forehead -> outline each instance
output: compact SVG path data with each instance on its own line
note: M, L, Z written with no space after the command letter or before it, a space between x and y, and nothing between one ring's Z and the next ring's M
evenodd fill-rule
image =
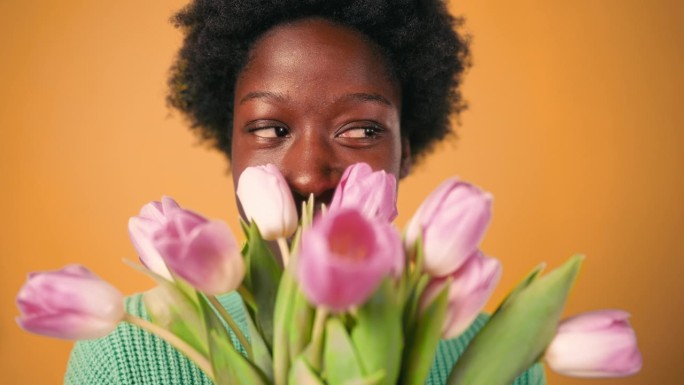
M320 18L311 18L276 26L264 34L252 47L248 63L238 78L235 97L239 99L241 88L271 88L277 83L289 93L310 87L330 88L333 81L337 89L342 85L351 91L355 88L365 91L374 91L399 102L400 98L400 90L380 49L362 34L354 29Z

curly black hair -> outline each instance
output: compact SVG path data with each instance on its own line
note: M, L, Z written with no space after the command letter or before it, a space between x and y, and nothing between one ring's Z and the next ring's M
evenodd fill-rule
M459 88L464 71L470 64L469 37L458 32L463 23L463 19L450 16L442 0L195 0L172 17L172 22L185 33L184 42L171 68L169 79L168 103L185 114L194 129L198 130L203 139L209 140L230 159L235 85L239 75L247 63L250 49L262 34L277 25L309 17L320 17L358 30L379 46L400 85L402 94L401 129L402 137L408 138L414 160L429 152L433 145L451 132L450 117L457 117L465 107Z

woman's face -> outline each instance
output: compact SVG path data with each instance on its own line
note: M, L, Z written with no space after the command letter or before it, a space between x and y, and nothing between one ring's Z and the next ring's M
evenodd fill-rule
M402 170L407 170L409 162L407 140L403 146L400 131L401 94L398 84L390 76L383 59L374 46L366 41L359 32L321 19L307 19L290 24L278 26L266 33L252 48L250 60L238 79L235 94L231 165L234 183L246 167L271 163L277 166L289 184L297 202L307 198L312 192L319 203L329 203L339 179L347 166L359 162L367 162L374 170L385 170L399 178Z

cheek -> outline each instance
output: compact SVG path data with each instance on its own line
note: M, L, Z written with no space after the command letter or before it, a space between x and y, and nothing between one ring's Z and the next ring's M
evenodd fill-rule
M231 172L234 184L237 187L238 180L240 175L247 167L251 166L250 161L251 158L249 149L241 142L238 135L233 135L232 144L231 156L230 163Z
M281 164L285 149L281 148L275 149L271 149L266 151L262 149L255 149L248 141L249 137L238 134L234 134L232 140L232 147L230 163L231 172L234 184L237 186L239 177L244 170L249 167L263 165L271 163L275 165L282 170Z
M373 170L383 170L394 175L399 180L401 165L401 142L399 138L392 140L375 147L359 151L359 150L350 151L342 150L344 159L342 163L346 167L352 164L362 162L369 164Z

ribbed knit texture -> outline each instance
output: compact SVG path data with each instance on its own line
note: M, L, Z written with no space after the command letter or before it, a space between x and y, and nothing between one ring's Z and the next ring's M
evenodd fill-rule
M64 380L65 384L74 385L213 385L206 375L183 355L162 340L134 326L122 322L115 331L103 338L76 342L72 351ZM443 385L453 364L479 329L485 324L487 316L480 316L468 330L456 339L441 341L426 385ZM232 293L218 297L221 303L232 316L241 329L246 332L247 326L243 305L239 295ZM543 366L537 363L515 381L513 385L545 385ZM126 299L126 311L137 316L148 318L140 293ZM232 332L233 344L243 350Z

